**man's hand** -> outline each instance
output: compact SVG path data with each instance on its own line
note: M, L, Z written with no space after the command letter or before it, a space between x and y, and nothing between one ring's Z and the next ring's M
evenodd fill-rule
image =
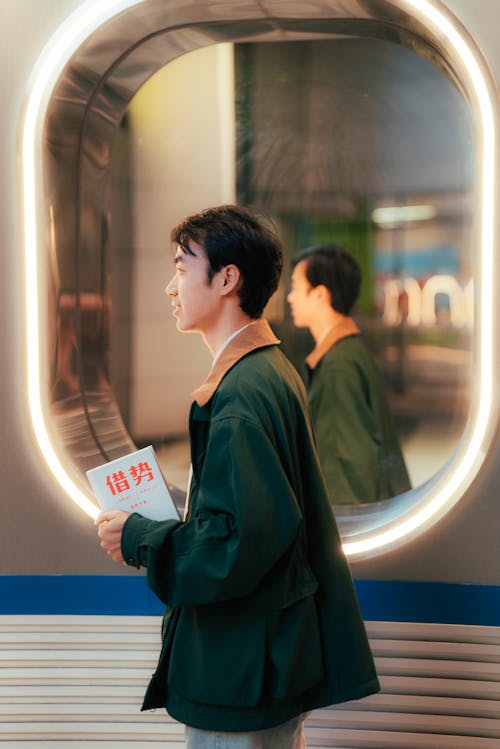
M121 550L121 540L123 527L130 514L119 510L112 510L99 513L96 519L95 523L102 547L106 550L107 554L116 562L124 562Z

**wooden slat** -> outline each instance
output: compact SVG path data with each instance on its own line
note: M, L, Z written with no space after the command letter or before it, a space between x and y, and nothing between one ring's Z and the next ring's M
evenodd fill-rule
M427 640L433 642L449 642L495 644L500 645L500 627L494 627L471 625L441 624L413 622L394 622L375 621L366 623L366 630L373 645L377 639L402 640Z
M41 668L27 665L23 668L0 668L0 684L23 684L28 686L34 681L39 683L66 684L70 681L81 685L86 684L91 686L97 683L112 686L122 682L139 683L146 686L148 679L151 675L151 671L145 672L144 668L131 669L127 667L120 667L103 669L77 668L51 667Z
M356 725L361 730L376 730L390 732L408 730L424 733L440 733L465 737L472 736L495 738L500 739L500 720L490 718L441 714L412 714L410 719L407 713L378 711L368 712L359 709L356 715ZM316 720L316 724L330 723L337 728L347 729L351 727L353 719L352 711L339 708L331 711L320 721Z
M127 667L154 667L156 661L157 651L149 651L137 650L123 647L123 649L108 649L103 652L90 648L78 650L53 648L49 650L45 649L31 650L20 650L12 649L3 654L2 661L6 667L18 667L22 668L33 664L38 667L60 664L64 667L77 667L82 664L86 667L104 668L113 667L124 662L125 653L127 655Z
M58 630L66 632L72 629L81 630L91 629L105 631L112 629L119 631L129 630L134 632L151 628L157 629L162 616L145 616L84 615L32 615L14 614L12 615L0 615L0 629L19 631L20 626L26 630L31 629L36 632L47 630Z
M106 739L102 741L97 739L91 741L87 738L83 739L80 737L69 739L67 738L54 740L25 738L21 739L15 737L9 745L5 744L6 749L166 749L186 749L185 738L166 738L148 737L138 738L131 741L124 739ZM0 741L8 741L5 737L0 737ZM352 747L348 747L345 749L352 749Z
M35 649L52 645L60 649L70 649L76 646L90 646L95 650L103 650L109 647L129 646L131 636L130 632L97 632L93 630L73 630L69 633L55 631L49 632L29 632L29 643L27 639L28 632L22 630L15 632L0 632L0 652L22 645L23 649ZM153 633L141 632L133 633L134 643L134 648L155 651L162 645L159 631Z
M498 663L482 663L463 661L454 661L435 659L398 658L374 658L377 670L382 675L388 674L395 675L407 675L454 679L454 678L491 681L500 682L500 669Z
M384 675L379 674L379 678L383 692L392 694L429 695L469 698L474 699L489 699L494 700L500 698L500 684L495 681L478 680L455 678L419 677L395 675L388 674Z
M95 722L83 722L77 720L69 722L52 721L48 722L19 722L13 721L7 724L0 723L0 741L13 740L17 737L21 739L36 738L40 740L48 740L57 741L63 739L73 740L85 737L87 741L105 741L109 739L140 740L143 735L148 738L157 737L158 741L178 740L184 737L184 727L177 723L165 721L161 722L149 721L138 722L126 721L103 723Z
M166 749L186 749L185 738L164 738L160 739L153 737L137 739L131 741L124 739L115 740L111 739L107 739L103 741L95 740L90 743L88 738L83 739L79 738L70 739L66 738L62 739L58 738L56 744L54 740L40 739L34 740L30 738L22 739L16 737L11 745L6 745L6 749ZM352 747L344 747L341 749L352 749ZM0 741L4 741L4 737L0 737Z
M115 684L112 691L105 685L100 684L84 685L79 685L68 683L61 685L48 683L37 683L33 681L28 691L24 685L0 685L0 704L4 702L9 703L15 701L20 703L32 701L58 702L63 698L67 701L76 701L81 700L89 704L93 702L133 700L140 702L144 694L147 676L139 683L125 683Z
M410 640L395 640L379 639L372 642L372 651L376 657L397 657L427 659L435 658L462 661L471 661L499 663L498 671L500 676L500 645L492 644L463 643L455 642L437 642Z
M355 749L498 749L498 739L478 737L466 737L448 736L441 733L432 734L432 733L419 734L408 731L403 732L371 731L361 731L357 729L326 729L321 732L306 730L306 736L308 749L316 746L333 747L340 745Z

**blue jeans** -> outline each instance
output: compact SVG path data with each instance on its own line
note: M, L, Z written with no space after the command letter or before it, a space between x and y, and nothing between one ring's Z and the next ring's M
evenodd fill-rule
M185 729L187 749L306 749L306 745L304 733L304 723L305 715L300 715L287 722L272 728L248 732L228 732L206 731L186 726Z

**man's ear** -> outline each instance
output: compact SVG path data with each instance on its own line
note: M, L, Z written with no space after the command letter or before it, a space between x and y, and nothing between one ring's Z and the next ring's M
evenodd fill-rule
M235 264L230 264L221 268L220 275L221 293L224 295L228 295L239 288L240 280L241 276L239 268Z
M324 284L320 284L314 288L318 300L323 303L327 303L330 307L331 303L331 294L328 288Z

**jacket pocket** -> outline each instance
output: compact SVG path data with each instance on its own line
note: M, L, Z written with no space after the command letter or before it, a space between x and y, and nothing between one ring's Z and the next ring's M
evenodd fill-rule
M267 655L272 665L270 672L272 674L268 688L272 697L281 701L298 696L317 684L324 678L323 655L319 623L314 596L310 595L285 608L272 612L267 619Z
M181 612L173 643L168 679L169 686L184 698L192 702L225 707L254 707L259 701L263 690L266 632L265 615L249 612L245 606L226 605L216 606L184 607Z

